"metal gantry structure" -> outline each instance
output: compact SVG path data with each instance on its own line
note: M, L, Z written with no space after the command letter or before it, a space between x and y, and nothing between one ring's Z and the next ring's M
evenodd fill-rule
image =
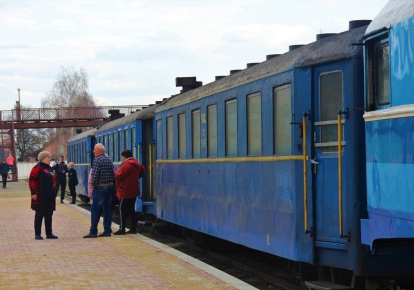
M12 172L12 181L18 181L16 148L15 139L15 129L22 129L49 128L61 128L97 127L109 121L135 112L147 107L142 105L132 105L130 106L111 106L89 107L46 108L38 108L20 109L18 105L16 109L4 111L0 111L0 160L6 159L10 154L14 157L15 163Z

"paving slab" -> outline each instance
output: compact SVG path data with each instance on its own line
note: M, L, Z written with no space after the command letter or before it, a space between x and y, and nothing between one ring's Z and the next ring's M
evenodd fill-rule
M189 256L141 235L114 236L94 239L85 239L81 237L89 232L91 213L75 205L57 203L57 208L53 216L53 233L60 238L56 240L45 239L40 241L34 239L34 212L30 208L30 192L27 184L23 182L9 182L6 189L0 188L0 289L159 289L256 289L246 283ZM98 232L103 232L102 222L99 223ZM113 224L113 232L117 231L119 225ZM41 234L45 237L43 225Z

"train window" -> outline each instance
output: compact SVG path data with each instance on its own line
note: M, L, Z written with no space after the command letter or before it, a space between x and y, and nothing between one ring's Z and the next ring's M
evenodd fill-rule
M195 158L200 158L200 110L197 110L192 112L192 157Z
M112 135L113 141L112 145L112 149L111 154L113 162L114 161L118 160L116 153L117 148L116 147L116 132L113 132Z
M171 117L167 118L167 159L173 159L173 119L174 118Z
M108 147L107 152L109 156L110 154L111 159L113 157L111 156L113 144L112 134L108 134Z
M125 129L124 132L124 150L127 149L133 150L133 148L132 147L128 148L128 129Z
M375 93L376 101L377 105L382 106L390 104L390 75L389 52L389 44L388 43L377 46L375 50Z
M78 158L77 158L79 154L78 151L78 144L76 144L75 146L75 150L76 154L75 152L75 158L74 162L77 163L78 163Z
M118 151L116 159L117 161L121 161L121 157L120 157L122 150L123 146L122 148L122 130L119 130L118 133L118 138L117 142L118 144L117 149Z
M133 157L137 159L137 147L136 149L137 145L135 143L135 127L132 127L131 130L131 149L133 153Z
M207 112L207 128L208 156L211 157L217 157L217 107L216 105L212 105L208 107Z
M291 112L291 84L281 86L274 88L274 154L292 154L292 139Z
M186 156L186 133L185 118L185 114L182 114L178 115L178 126L179 124L178 133L178 137L179 145L178 143L179 149L179 154L178 158L185 158Z
M261 93L255 93L247 96L247 129L248 155L262 155L262 145L261 122Z
M237 100L226 101L226 135L226 156L237 156Z
M103 136L103 143L102 143L106 148L107 143L107 136ZM105 149L109 150L108 149L108 148Z
M320 75L320 94L319 109L320 133L321 151L327 153L337 152L337 145L330 146L331 142L338 142L338 132L337 121L338 111L343 109L343 80L342 71L333 71L335 72L324 73Z

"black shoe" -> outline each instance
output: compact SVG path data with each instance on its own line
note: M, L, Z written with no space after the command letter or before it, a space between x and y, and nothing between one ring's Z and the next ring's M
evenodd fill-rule
M60 203L64 203L63 199L62 201L61 199Z
M103 234L99 234L98 237L110 237L111 235L111 233L107 234L109 233L101 233Z
M118 230L118 231L113 234L115 235L125 235L126 234L124 230Z
M76 204L76 202L72 202L69 204Z
M96 237L98 236L89 234L85 236L82 237L85 238L98 238Z
M58 237L52 234L51 235L47 235L46 238L49 239L58 239Z
M40 236L35 236L35 240L43 240L43 237L39 235Z
M130 230L125 233L127 234L137 234L137 231L135 230Z

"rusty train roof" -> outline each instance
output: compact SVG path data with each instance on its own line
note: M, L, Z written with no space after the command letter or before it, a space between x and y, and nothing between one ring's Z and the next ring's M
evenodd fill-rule
M352 43L360 43L367 27L366 25L358 28L350 30L319 40L276 57L221 79L184 93L176 95L163 102L155 112L160 112L202 99L203 98L212 95L277 74L292 70L298 67L308 66L336 60L349 58L357 56L362 56L362 50L361 46L356 46Z

